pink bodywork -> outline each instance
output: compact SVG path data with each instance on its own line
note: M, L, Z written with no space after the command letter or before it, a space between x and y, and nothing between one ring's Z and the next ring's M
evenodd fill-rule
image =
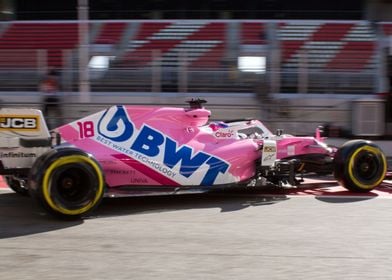
M280 159L294 156L310 154L328 154L332 155L333 150L329 148L320 141L322 140L317 140L313 137L297 137L289 135L290 136L283 136L281 140L277 140L278 150L277 158Z
M261 156L260 148L263 144L264 138L253 139L249 138L232 137L231 132L236 135L239 129L237 127L230 130L230 126L221 130L212 124L207 125L211 112L203 108L195 109L137 106L121 106L127 114L127 119L133 124L134 130L128 141L117 142L99 134L107 122L111 115L115 115L119 107L113 106L106 111L102 111L58 128L64 142L75 146L93 155L101 165L109 187L128 185L168 186L195 185L200 185L200 180L208 171L209 166L205 164L200 165L191 176L185 177L179 174L179 165L183 165L183 162L171 167L162 164L162 158L169 155L163 155L168 141L176 141L176 150L185 149L192 149L192 157L200 153L211 158L216 158L220 161L228 164L227 170L218 174L213 184L230 184L248 180L255 176L256 170L256 162ZM271 139L276 138L277 148L277 159L288 157L300 154L319 153L329 153L324 147L320 146L321 142L312 137L275 136L268 131L262 136ZM158 147L160 153L153 158L137 153L130 148L140 132L145 126L162 135L166 141ZM248 122L244 121L243 128L263 125L258 121ZM122 121L118 121L116 129L121 130Z

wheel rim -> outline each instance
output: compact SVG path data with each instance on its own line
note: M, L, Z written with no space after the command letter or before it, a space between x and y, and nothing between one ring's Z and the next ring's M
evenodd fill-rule
M94 185L94 176L88 171L88 167L78 163L78 166L72 165L67 165L63 166L54 172L50 183L51 187L52 197L56 200L58 204L68 209L78 209L83 207L89 203L95 196L95 188L88 187Z
M363 190L370 190L379 185L383 181L386 171L386 166L387 166L385 158L381 152L376 147L368 146L363 146L354 152L349 162L349 177L351 181L352 181L356 188Z
M374 154L367 152L363 152L359 153L355 159L354 170L353 170L356 177L362 181L372 181L378 178L377 174L379 173L380 166L379 159Z
M45 167L41 183L42 199L45 207L57 214L68 216L78 216L87 212L92 209L98 204L104 193L104 178L101 169L96 161L84 155L75 154L63 156L55 159L52 163ZM73 167L84 179L80 182L70 175ZM86 188L85 193L81 189L83 186ZM82 194L86 194L84 198ZM71 200L67 200L70 196ZM75 182L79 182L77 185Z

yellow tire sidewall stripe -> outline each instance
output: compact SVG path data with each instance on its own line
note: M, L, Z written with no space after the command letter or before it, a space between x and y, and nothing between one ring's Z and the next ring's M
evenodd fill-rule
M42 185L43 195L46 202L52 209L62 214L69 215L79 215L86 212L92 208L98 201L101 197L104 190L104 181L102 173L100 168L96 162L89 158L85 156L81 155L72 155L68 156L65 156L57 159L52 163L49 166L46 171L42 181ZM87 163L93 168L97 175L98 179L98 189L94 198L90 203L81 208L73 210L67 209L56 204L53 200L51 196L51 187L50 183L52 174L55 169L67 164L78 163L83 162Z
M354 168L354 164L355 158L359 153L363 151L367 151L372 153L378 156L381 156L383 163L383 170L382 174L386 174L386 171L387 165L385 156L383 154L378 148L370 146L363 146L358 149L352 154L350 158L348 167L349 175L350 178L353 182L355 184L359 187L363 189L372 189L377 186L383 181L384 177L383 175L379 180L378 180L374 183L369 185L361 183L361 182L356 179L353 173Z

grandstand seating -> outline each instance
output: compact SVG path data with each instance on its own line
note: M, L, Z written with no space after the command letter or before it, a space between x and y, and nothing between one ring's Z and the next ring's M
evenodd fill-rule
M375 62L376 50L376 37L375 32L371 27L370 23L361 21L351 22L321 22L317 21L301 22L282 22L278 31L278 37L280 41L282 53L281 60L282 82L282 90L288 92L295 91L299 83L299 72L306 76L306 80L308 84L308 90L312 92L341 92L364 93L374 91L373 78L374 72L376 68ZM356 82L353 80L361 80L361 82Z
M283 24L278 31L283 53L282 58L282 67L287 70L300 67L300 63L306 63L306 67L312 70L325 71L360 71L374 68L374 57L375 35L369 24L364 22L346 23L330 23L310 22L306 24L296 22Z
M13 22L0 38L0 50L7 50L0 52L0 65L2 68L7 67L20 68L31 67L33 63L38 63L36 58L27 59L25 65L25 61L14 55L12 60L6 56L9 50L24 50L19 53L23 53L25 58L29 55L32 57L38 57L37 50L45 50L46 55L45 59L49 67L62 67L62 51L68 49L74 49L78 42L77 24L74 22L69 23L65 22L59 23L25 23Z
M354 22L350 23L338 22L282 22L277 31L282 49L282 66L287 69L298 66L301 56L307 56L307 62L312 69L349 70L361 70L371 66L374 47L375 36L368 23L364 22ZM141 66L151 63L154 51L159 51L164 65L170 65L176 62L181 55L185 56L191 66L204 67L218 67L224 58L225 50L226 23L210 21L167 21L157 22L142 22L136 36L132 38L119 65L126 66ZM61 51L65 49L74 49L78 42L77 24L73 22L39 23L24 23L14 22L0 37L0 48L5 59L0 61L2 66L25 67L36 63L36 53L32 52L30 59L25 59L15 56L15 64L9 65L13 62L9 55L16 50L47 50L47 62L49 67L62 67ZM264 22L241 22L240 34L241 44L266 44L266 39ZM119 42L126 26L126 22L103 22L100 31L94 40L94 44L115 44ZM384 33L392 33L392 25L384 25Z
M340 50L335 56L334 58L330 60L328 64L326 65L326 69L330 70L343 71L360 71L364 69L369 66L369 64L373 63L373 59L375 46L375 42L351 42L349 41L344 44Z
M63 65L63 51L75 49L78 45L78 27L76 22L57 22L53 23L49 22L42 23L22 22L23 23L15 22L8 27L0 37L0 68L39 68L40 64L39 59L41 58L48 68L61 68ZM93 43L96 44L114 44L118 43L123 33L126 26L126 22L104 22L101 27Z
M150 65L154 59L158 59L163 67L170 67L177 66L180 61L184 61L188 62L188 66L209 67L219 67L224 53L225 23L221 22L193 21L174 21L170 22L148 22L142 23L135 38L131 38L129 49L121 59L119 66L124 67L134 67Z
M268 30L267 21L249 20L228 21L218 20L164 20L160 21L92 21L90 31L91 44L99 47L108 45L117 47L117 52L108 55L116 56L107 74L102 75L102 79L115 79L118 75L129 79L129 75L118 71L134 71L132 75L151 75L148 69L155 62L165 71L176 71L179 62L187 62L186 66L199 81L192 79L191 73L188 81L200 84L202 71L206 73L205 79L209 81L207 76L212 74L223 78L220 82L230 88L230 83L243 84L237 73L233 75L234 64L244 45L267 46L270 34L275 34L276 41L280 48L280 66L282 87L286 87L287 91L295 91L299 72L308 72L308 80L311 85L319 84L311 90L320 92L320 79L335 77L339 73L346 73L365 75L367 86L361 85L360 91L365 92L371 90L373 86L371 79L376 70L375 58L377 54L376 43L377 45L376 31L371 23L363 21L274 21L275 30ZM18 22L19 21L0 23L0 70L21 69L35 71L43 69L64 67L64 50L75 50L78 46L78 26L76 21ZM381 29L385 35L392 35L392 23L382 23ZM247 90L251 91L254 85L248 83ZM146 81L152 80L148 77L139 80ZM231 90L245 90L237 87ZM75 60L77 52L72 52ZM226 80L230 76L232 81Z

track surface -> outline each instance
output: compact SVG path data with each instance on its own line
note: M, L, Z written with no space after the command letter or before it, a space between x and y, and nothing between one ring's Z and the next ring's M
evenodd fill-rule
M383 184L379 187L371 192L367 193L355 193L348 191L344 188L338 185L338 184L332 177L327 176L320 180L319 177L317 179L307 178L306 177L305 182L296 188L292 188L280 189L273 188L262 190L255 191L260 194L271 195L275 194L290 195L288 196L297 195L327 196L341 196L364 197L373 197L377 196L382 197L392 197L392 180L385 180ZM9 189L4 179L0 175L0 190L9 190Z
M92 216L80 221L58 221L49 216L36 205L31 198L22 197L5 188L0 189L0 279L168 279L371 279L391 279L392 263L392 189L387 182L371 193L359 195L348 192L337 186L336 182L327 178L322 181L310 179L299 189L216 193L212 194L156 197L105 199Z

